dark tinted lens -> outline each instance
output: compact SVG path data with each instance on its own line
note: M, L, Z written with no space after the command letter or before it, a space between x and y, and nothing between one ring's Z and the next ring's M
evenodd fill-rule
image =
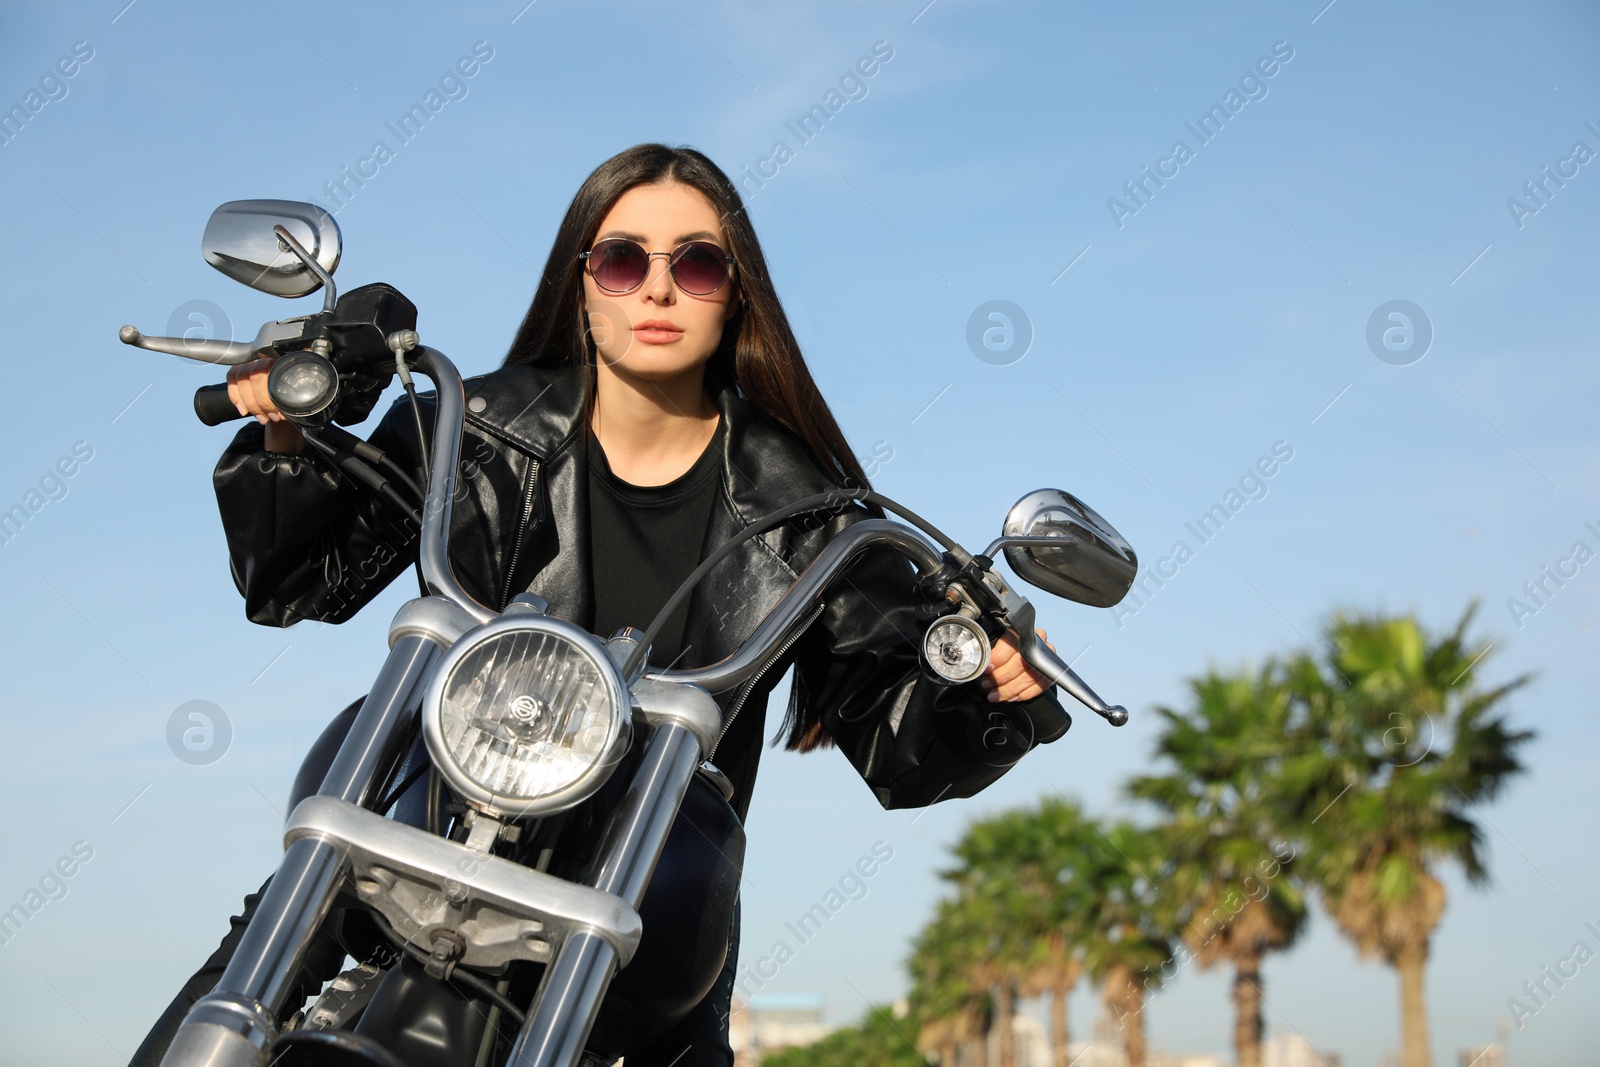
M601 289L616 293L626 292L638 286L647 275L649 258L641 247L629 240L612 239L597 243L589 258L590 270L597 284Z
M672 261L672 271L677 284L687 292L696 295L707 295L720 287L727 278L725 254L719 246L706 242L692 242L681 247L676 253Z

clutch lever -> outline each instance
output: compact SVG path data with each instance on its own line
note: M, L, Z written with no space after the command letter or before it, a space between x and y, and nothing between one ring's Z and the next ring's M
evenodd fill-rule
M256 358L264 351L282 343L301 340L308 317L264 323L252 343L178 337L145 336L133 325L124 325L119 332L119 339L125 344L147 350L179 356L205 363L229 366L241 364Z

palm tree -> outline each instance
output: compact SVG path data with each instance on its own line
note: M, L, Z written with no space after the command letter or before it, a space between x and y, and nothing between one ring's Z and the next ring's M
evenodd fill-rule
M1022 997L1048 995L1050 1006L1050 1046L1055 1067L1067 1067L1069 1035L1067 998L1082 972L1080 945L1093 902L1091 889L1079 868L1091 838L1099 835L1072 801L1045 797L1036 808L1013 811L972 824L953 850L963 866L945 875L959 884L986 886L1006 924L1002 961L1006 977ZM1002 1061L1010 1057L1009 998L1003 994L996 997Z
M1515 752L1533 733L1510 730L1503 709L1507 696L1530 680L1526 676L1480 691L1476 676L1491 646L1466 640L1465 632L1478 605L1471 604L1451 633L1434 638L1412 617L1336 614L1326 630L1327 645L1322 665L1303 657L1291 666L1290 684L1300 705L1293 752L1283 763L1283 775L1297 795L1296 813L1302 822L1306 863L1331 917L1364 956L1377 955L1398 971L1401 989L1403 1067L1429 1067L1430 1055L1424 996L1424 974L1432 936L1444 909L1445 889L1433 872L1442 861L1458 861L1474 886L1488 881L1474 807L1494 797L1508 777L1524 769Z
M1233 966L1234 1044L1238 1067L1261 1067L1263 956L1290 947L1304 928L1306 908L1302 893L1286 873L1295 856L1292 847L1274 823L1281 798L1277 770L1283 756L1292 707L1283 669L1271 660L1257 672L1223 676L1213 671L1190 682L1191 702L1187 710L1155 709L1166 722L1156 753L1171 766L1166 774L1135 777L1127 786L1130 796L1152 802L1166 819L1159 832L1164 860L1163 892L1177 918L1186 953L1203 969L1226 961Z
M1143 1010L1147 992L1162 985L1161 972L1173 958L1168 933L1172 917L1164 908L1154 877L1160 853L1154 832L1121 822L1088 839L1077 868L1082 877L1085 898L1091 901L1084 927L1085 969L1102 987L1103 1004L1119 1020L1128 1067L1145 1067L1146 1044Z
M969 931L966 944L975 952L965 970L974 988L988 993L992 1010L991 1029L996 1035L998 1067L1016 1067L1014 1022L1018 988L1026 976L1032 936L1036 928L1035 903L1019 892L1009 873L990 866L966 866L943 875L957 883L957 897L954 903L959 925Z
M961 1047L977 1042L980 1047L989 1013L988 996L981 977L985 932L977 930L972 911L957 900L947 898L940 901L934 918L918 933L907 965L911 975L910 1013L918 1032L917 1045L932 1050L941 1067L955 1067Z
M764 1055L761 1061L764 1067L926 1067L925 1061L907 1039L902 1020L897 1020L888 1007L874 1005L857 1025L837 1030L811 1045L780 1049Z
M1082 975L1081 954L1077 945L1064 930L1057 928L1036 943L1038 952L1021 991L1025 997L1047 996L1049 1005L1049 1022L1048 1041L1053 1067L1070 1067L1070 1030L1068 1012L1068 997Z

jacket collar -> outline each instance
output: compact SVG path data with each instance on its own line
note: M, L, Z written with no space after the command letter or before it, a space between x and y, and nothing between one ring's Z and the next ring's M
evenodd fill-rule
M586 450L573 444L581 438L584 383L579 368L510 365L466 382L467 419L542 461L543 494L550 510L536 537L541 546L531 554L543 564L529 588L547 599L556 613L587 625L593 614L589 572ZM709 519L702 555L785 503L834 489L797 437L772 421L728 383L713 393L726 429L722 437L723 489ZM787 554L782 528L769 531L740 546L701 583L690 599L684 634L685 654L679 666L699 666L715 662L732 652L789 588L798 573Z
M575 367L545 367L514 363L464 382L467 400L466 419L542 460L550 459L572 438L581 425L584 392L582 376Z
M713 397L727 428L723 445L724 484L743 526L790 501L837 487L825 477L798 438L763 414L729 382L716 391ZM520 364L506 366L467 381L467 420L547 462L574 442L581 430L584 390L582 373L572 365L545 367Z

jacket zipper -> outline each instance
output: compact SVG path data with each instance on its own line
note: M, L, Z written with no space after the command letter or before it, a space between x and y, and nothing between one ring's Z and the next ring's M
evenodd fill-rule
M707 761L712 759L726 734L744 705L748 696L774 663L780 660L787 652L804 634L825 608L825 602L819 602L812 612L762 665L740 693L728 715L712 749L704 757Z
M511 589L516 573L516 567L519 562L524 534L531 517L534 502L539 466L539 459L530 456L530 470L528 475L523 512L515 536L501 600L502 607L510 601Z

